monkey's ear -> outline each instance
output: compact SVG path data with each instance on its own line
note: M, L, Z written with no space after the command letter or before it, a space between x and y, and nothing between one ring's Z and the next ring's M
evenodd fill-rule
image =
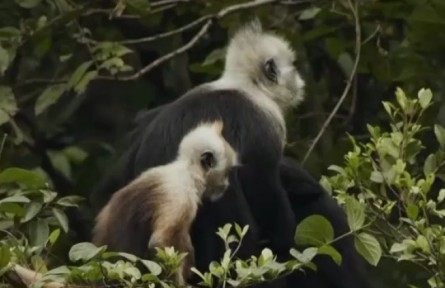
M205 170L203 171L208 171L209 169L214 167L216 165L216 161L215 157L213 153L209 151L207 151L202 154L201 153L200 161L201 167Z
M213 127L218 134L222 134L223 127L224 125L223 121L219 120L217 122L216 120L213 124Z

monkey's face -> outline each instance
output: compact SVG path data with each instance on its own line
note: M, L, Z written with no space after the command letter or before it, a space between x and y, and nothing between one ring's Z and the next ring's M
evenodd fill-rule
M220 135L224 148L222 151L205 152L201 156L201 167L204 172L205 181L206 185L203 197L208 199L213 202L219 200L225 193L230 184L229 178L231 172L235 167L239 166L237 154L226 140Z
M285 40L275 35L268 35L263 38L263 46L261 56L259 60L260 65L258 74L260 79L259 82L264 83L263 87L270 93L266 93L283 109L297 105L303 100L305 83L301 77L294 63L296 57L294 52L289 46Z

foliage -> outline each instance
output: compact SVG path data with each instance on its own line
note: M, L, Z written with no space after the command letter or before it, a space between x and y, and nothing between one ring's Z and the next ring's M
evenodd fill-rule
M351 137L353 149L345 155L344 167L336 166L328 167L334 172L333 176L322 178L321 183L343 204L348 215L349 224L352 230L356 227L361 227L365 223L369 223L365 229L368 234L360 233L356 239L356 249L374 266L379 263L382 245L385 255L397 261L407 261L413 263L427 272L423 281L428 283L429 287L444 287L445 283L444 267L445 239L444 221L445 211L442 204L445 194L442 188L445 174L445 153L444 149L445 129L438 124L431 129L422 125L422 117L432 104L432 92L428 89L421 89L415 98L408 97L402 89L396 88L396 103L383 102L383 106L390 119L390 126L387 130L377 126L368 126L370 140L359 144ZM432 129L437 141L435 146L426 151L421 139L421 133Z
M57 197L57 193L41 189L47 186L45 179L32 171L16 168L9 168L0 174L0 182L4 191L8 191L8 197L0 199L1 218L2 222L8 222L9 226L4 225L3 230L4 235L0 241L0 275L8 271L16 264L29 266L34 270L43 273L43 277L36 282L34 287L41 287L45 283L51 282L85 284L117 281L128 287L136 285L175 287L172 277L186 254L177 252L173 247L157 248L154 260L143 259L127 253L108 251L106 246L98 247L88 242L77 243L71 247L68 255L72 265L67 264L48 270L46 262L52 247L58 239L62 229L65 233L68 225L63 209L70 206L76 206L77 197ZM318 254L331 255L337 263L341 263L341 255L331 246L333 231L328 220L320 216L311 216L296 229L296 242L304 242L304 239L312 239L315 247L308 247L301 253L294 248L290 252L294 259L280 264L270 249L264 249L259 256L253 256L249 259L243 260L234 257L242 244L242 240L248 231L248 225L242 228L238 225L227 224L216 233L224 242L226 250L221 260L210 263L209 272L202 273L195 268L191 269L203 280L198 285L205 287L217 287L228 284L234 287L245 287L249 285L275 279L296 270L305 268L316 269L316 265L310 261ZM323 229L312 230L304 229L309 222L319 227L323 224ZM15 190L7 185L16 183L20 188ZM21 223L29 224L30 233L21 233L28 230ZM236 234L231 234L233 227Z
M8 183L2 183L1 199L13 197L0 205L0 229L8 229L20 244L12 253L24 252L23 260L47 254L50 247L32 246L54 236L60 244L66 231L65 207L59 201L65 197L87 196L119 151L126 131L136 112L143 107L153 107L174 99L190 87L215 77L223 67L224 46L231 32L253 13L267 26L286 36L298 54L298 67L307 83L306 102L287 116L289 143L286 154L302 159L351 77L351 89L304 166L318 176L328 164L337 175L322 178L322 183L333 192L348 214L348 221L358 249L368 262L379 267L376 276L382 287L405 287L409 284L421 286L431 278L430 285L435 284L434 267L436 249L421 251L426 239L437 247L445 193L441 189L444 115L444 25L445 2L441 0L346 0L288 1L236 10L213 21L209 28L188 50L175 54L199 33L207 18L184 30L187 25L241 3L237 0L215 1L160 1L13 0L0 2L0 172ZM304 260L316 251L328 253L338 261L338 255L325 245L333 240L325 222L317 220L323 231L318 230L319 242L297 233L297 240L314 246L296 255ZM401 87L406 94L415 94L417 87L431 87L435 94L424 89L413 105L400 89L396 96L404 103L379 105L392 98L395 85ZM426 124L419 128L420 123L414 115L407 118L408 126L395 124L410 113L420 113ZM354 59L359 56L358 72L352 74ZM315 220L311 218L300 224L304 231L312 231L303 225ZM361 30L359 42L361 49L357 49L357 27ZM374 140L360 144L371 133ZM347 154L345 168L339 165ZM158 61L171 52L174 56ZM68 250L56 252L68 256ZM10 254L3 247L0 253ZM413 266L401 266L409 261ZM344 137L346 130L351 137ZM360 25L355 24L356 15Z

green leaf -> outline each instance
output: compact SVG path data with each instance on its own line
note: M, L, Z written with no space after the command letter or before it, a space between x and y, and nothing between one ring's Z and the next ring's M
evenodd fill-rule
M94 244L87 242L82 242L72 246L69 252L69 256L70 260L74 262L77 261L88 261L94 258L98 255L102 253L106 248L105 246L100 247L96 247Z
M127 0L126 3L129 7L135 10L139 13L143 14L149 11L150 9L150 5L148 0Z
M341 255L333 246L329 245L325 245L318 248L318 254L322 254L330 256L337 265L341 265L342 260L342 256Z
M46 221L42 219L38 218L28 223L30 224L29 225L30 233L30 241L33 246L43 246L48 238L49 234L49 227Z
M397 87L396 92L396 97L397 101L404 112L406 112L407 104L408 101L406 96L403 90L399 87Z
M345 73L346 75L350 75L352 72L354 64L354 62L352 58L348 53L345 52L339 55L338 60L337 60L340 66Z
M433 173L434 173L435 170L437 166L437 162L435 154L430 154L425 161L423 169L425 177L426 176L427 176Z
M419 235L416 240L417 247L418 247L425 253L431 253L431 250L428 241L426 237L422 235Z
M440 203L445 199L445 189L441 189L438 194L437 200L439 204Z
M345 207L349 226L352 231L356 231L360 229L361 229L364 224L365 220L365 206L354 198L355 197L348 197L345 202Z
M320 215L311 215L300 222L296 229L295 238L296 244L301 245L310 245L321 246L327 244L333 240L334 236L334 231L332 226L330 222L324 217Z
M56 229L52 232L51 233L48 238L47 241L50 245L54 245L54 244L57 240L60 235L60 229L56 228L58 229Z
M418 216L419 212L419 207L416 205L411 203L407 205L407 213L408 217L412 220L416 220Z
M26 213L23 219L21 219L21 222L24 223L29 221L35 217L41 210L43 206L41 203L35 202L31 202L26 209Z
M67 233L69 228L68 224L68 220L65 213L60 209L56 208L53 208L52 211L55 216L60 224L65 233Z
M374 266L376 266L379 262L382 255L382 252L381 247L379 243L375 237L369 234L365 233L361 233L355 236L355 246L357 251L364 257L367 262Z
M384 178L381 172L379 171L374 171L371 173L370 180L373 182L378 183L382 183L384 182Z
M0 269L2 269L9 265L11 258L11 254L10 250L8 246L4 244L1 244L0 247Z
M419 102L422 108L425 109L430 103L432 99L432 93L430 89L425 89L423 88L418 92L418 96Z
M34 111L36 115L39 115L52 105L56 103L66 89L66 84L58 84L47 87L43 92L38 98L35 104L35 106Z
M74 88L74 86L78 84L89 68L93 63L92 61L87 61L78 66L71 76L71 77L68 83L68 88Z
M14 195L0 200L0 204L5 203L28 203L31 201L27 197L19 195Z
M217 61L224 60L225 56L226 50L225 48L220 48L213 50L206 58L202 64L202 66L208 66L216 63Z
M89 83L98 75L98 71L94 70L86 73L79 82L75 85L74 89L78 94L84 93Z
M314 18L321 10L319 7L311 7L304 10L303 11L300 15L299 18L299 20L309 20Z
M15 2L23 8L27 9L31 9L35 7L40 4L42 0L15 0Z
M310 262L317 254L318 250L319 249L314 247L310 247L306 249L301 253L295 249L292 248L290 251L290 254L301 263L306 264Z
M434 127L434 131L437 139L442 149L445 148L445 129L441 126L439 125L435 125Z
M46 183L44 179L42 179L40 175L36 173L29 170L18 168L9 168L0 173L0 184L15 183L23 184L29 188L39 188L46 187Z
M0 76L4 75L4 73L7 69L9 65L10 61L10 56L7 50L5 49L0 45Z
M0 85L0 125L1 125L8 122L10 118L16 114L18 110L17 105L12 89L8 86Z
M58 205L66 207L77 207L79 202L80 202L85 199L79 196L74 195L72 196L66 196L59 199L56 203Z

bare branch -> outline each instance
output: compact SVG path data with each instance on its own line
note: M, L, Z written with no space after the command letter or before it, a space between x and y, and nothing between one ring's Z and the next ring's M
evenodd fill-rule
M209 16L204 16L180 28L160 34L152 36L142 38L126 40L118 42L121 44L135 44L151 42L172 36L176 34L179 34L196 26L209 19L211 17Z
M309 149L306 153L303 159L302 164L304 164L323 134L329 124L346 98L349 92L354 79L356 75L357 70L360 59L361 49L361 31L359 15L357 0L355 0L354 4L350 1L354 0L348 0L348 5L352 12L355 22L356 43L355 47L355 51L356 55L354 65L349 78L347 82L346 86L337 104L324 123L316 138L314 140Z
M167 54L166 54L155 60L131 76L123 77L117 77L101 76L97 79L117 80L126 81L135 80L153 69L176 56L189 50L206 34L213 23L213 20L221 19L231 13L272 3L278 3L281 1L275 0L255 0L248 2L229 6L221 10L217 13L204 16L195 21L181 28L162 34L145 38L145 42L170 36L181 32L191 28L190 26L195 26L201 22L207 20L196 35L187 43L181 47ZM133 42L138 40L129 40Z

